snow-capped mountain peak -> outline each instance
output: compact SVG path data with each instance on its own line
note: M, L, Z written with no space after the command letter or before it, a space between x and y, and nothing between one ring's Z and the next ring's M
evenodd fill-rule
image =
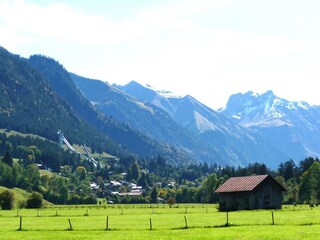
M250 91L246 93L240 93L230 96L229 100L225 108L220 110L220 112L229 117L233 118L237 122L246 127L257 126L275 126L286 125L290 126L293 124L290 117L293 113L293 111L308 111L311 107L307 103L300 101L290 101L277 97L272 91L268 91L262 94L254 93Z
M141 84L133 80L131 82L126 85L132 84L130 85L139 85L156 93L157 93L162 96L166 98L182 98L179 95L172 92L168 90L162 89L158 89L157 87L153 86L152 85L147 83L143 84L141 82Z
M230 97L225 109L221 110L220 112L242 126L252 129L261 135L276 147L283 151L290 157L298 159L307 156L318 156L320 152L320 140L318 139L320 134L320 108L316 106L312 106L305 102L301 101L291 101L275 96L272 91L261 94L254 94L253 92L241 93L230 96Z

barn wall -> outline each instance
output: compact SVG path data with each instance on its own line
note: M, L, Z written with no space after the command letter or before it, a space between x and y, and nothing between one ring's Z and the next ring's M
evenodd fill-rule
M231 211L238 210L253 209L252 206L254 202L255 197L253 193L249 192L235 192L233 193L220 193L219 197L220 205L220 211Z
M278 186L269 182L270 181L266 181L262 183L260 187L255 190L254 192L256 196L257 204L257 208L264 209L280 209L282 204L282 193Z

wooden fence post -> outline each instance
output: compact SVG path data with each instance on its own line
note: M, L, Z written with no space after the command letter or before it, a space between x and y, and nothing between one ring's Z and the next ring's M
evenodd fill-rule
M108 215L106 218L106 230L109 230L109 226L108 228L109 224L108 221L109 223L108 219Z
M70 218L68 219L69 225L69 230L73 230L72 225Z
M150 232L152 229L152 219L150 217L149 222Z
M22 229L22 216L20 216L20 225L18 230L21 231Z
M273 211L271 211L272 217L272 225L274 225L274 215Z
M185 225L186 230L188 228L187 221L186 215L185 217L184 215Z
M228 216L228 210L226 213L226 226L230 225L229 224L229 222L228 219L229 221Z

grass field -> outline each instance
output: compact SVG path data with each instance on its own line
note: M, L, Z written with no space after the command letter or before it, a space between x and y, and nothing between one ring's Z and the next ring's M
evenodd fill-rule
M0 133L4 133L8 136L7 137L13 136L11 135L16 135L24 137L28 137L27 136L29 137L38 138L45 140L46 139L37 135L31 134L21 133L13 130L1 129L0 128Z
M228 226L226 226L227 220L227 212L217 212L215 205L195 205L191 204L170 208L166 205L128 205L90 206L54 207L37 210L24 210L0 211L0 239L131 239L248 239L320 239L320 208L311 209L307 206L288 206L281 210L273 211L274 225L272 221L272 212L268 210L228 212ZM18 230L22 219L22 230Z

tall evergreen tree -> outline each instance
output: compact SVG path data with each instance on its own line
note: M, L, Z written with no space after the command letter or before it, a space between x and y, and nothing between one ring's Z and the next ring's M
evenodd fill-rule
M305 202L314 204L317 203L317 199L320 192L319 185L320 187L320 178L319 180L320 172L320 163L318 162L314 162L309 169L305 172L303 174L301 178L301 183L299 192L300 200L301 202Z
M130 181L130 180L134 180L136 181L140 178L141 174L140 168L137 162L137 161L133 163L130 167L129 172L131 174L129 174L131 179L127 179Z
M7 151L2 159L2 163L3 162L12 167L13 165L13 160L10 153Z
M150 194L151 202L153 203L157 203L158 201L158 190L156 186L154 186Z
M137 182L137 183L140 187L141 185L143 189L145 189L149 186L148 185L146 177L146 173L144 172L142 172L140 177Z

